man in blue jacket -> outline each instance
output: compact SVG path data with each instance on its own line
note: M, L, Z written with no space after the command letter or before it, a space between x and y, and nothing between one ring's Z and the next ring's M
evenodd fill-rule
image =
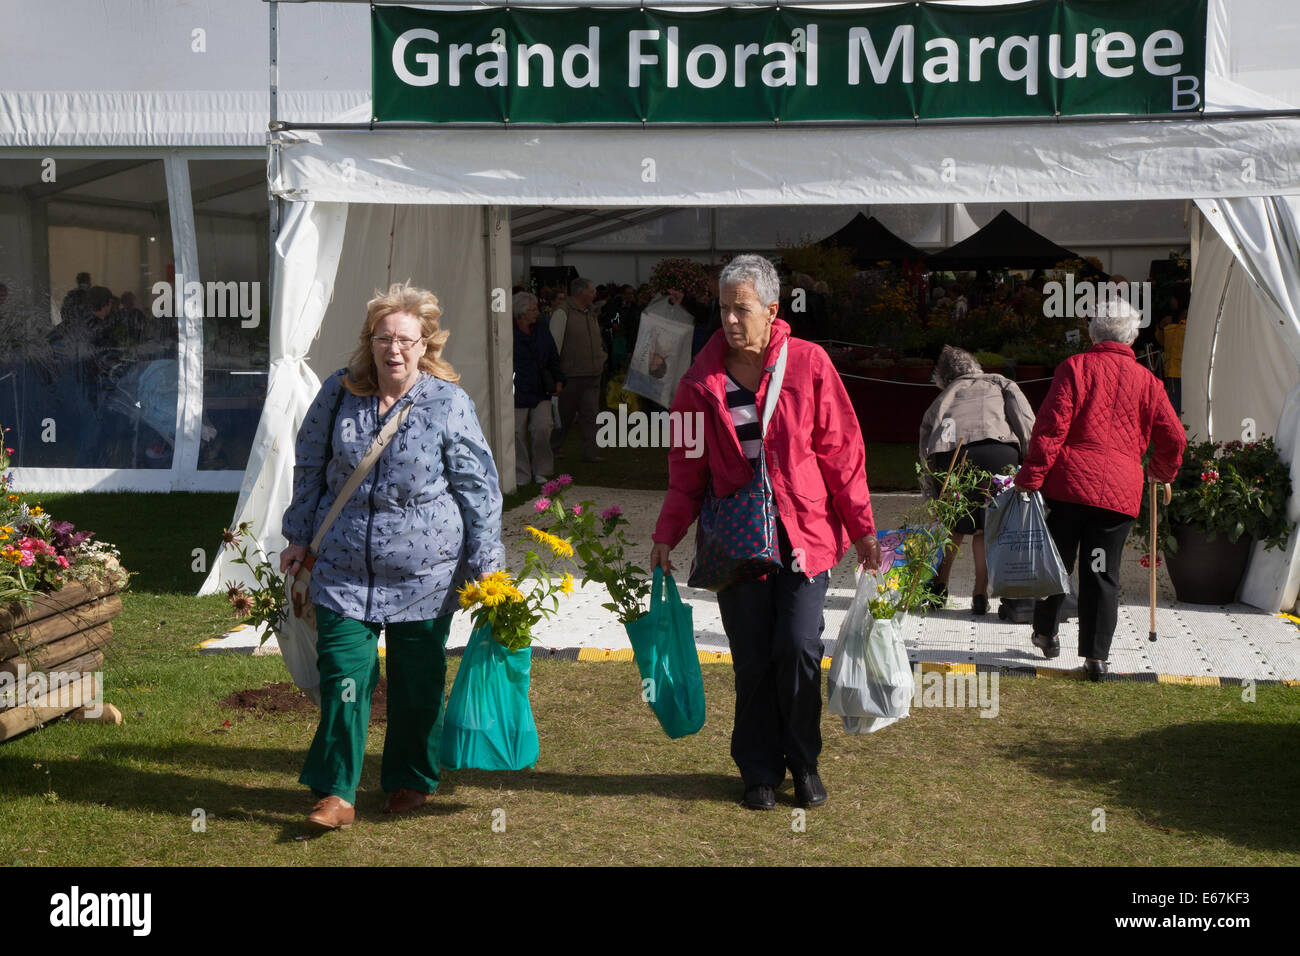
M543 483L550 480L554 468L551 441L552 420L551 395L561 393L565 379L557 347L546 324L538 320L539 310L537 297L525 291L513 295L514 339L514 390L517 485L522 486L532 481Z

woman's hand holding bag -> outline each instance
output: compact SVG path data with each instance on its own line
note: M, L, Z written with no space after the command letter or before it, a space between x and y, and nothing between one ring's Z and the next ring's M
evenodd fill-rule
M650 612L625 626L642 681L643 694L668 737L675 739L698 732L705 723L705 701L701 669L694 639L692 609L680 599L675 581L671 575L665 576L663 567L656 565L654 569Z

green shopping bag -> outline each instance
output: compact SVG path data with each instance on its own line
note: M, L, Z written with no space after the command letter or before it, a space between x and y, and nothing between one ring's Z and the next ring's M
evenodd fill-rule
M680 599L675 581L671 575L665 576L661 566L654 569L650 612L625 626L642 680L643 693L667 735L674 739L697 733L705 724L705 702L702 675L694 638L691 608ZM666 584L667 600L663 599Z
M531 648L510 652L492 637L490 623L474 629L457 672L445 712L441 750L441 764L448 769L518 770L534 765L539 753L539 741L529 699Z

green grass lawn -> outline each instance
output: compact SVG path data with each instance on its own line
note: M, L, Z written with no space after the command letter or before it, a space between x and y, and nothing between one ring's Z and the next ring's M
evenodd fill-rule
M1282 687L1260 687L1256 703L1242 703L1240 689L1003 678L997 718L981 719L977 710L924 709L873 736L849 737L831 716L824 717L822 770L831 802L807 814L806 832L794 832L789 782L774 813L755 813L738 808L739 782L727 750L734 696L729 667L704 667L709 717L701 734L670 742L640 699L634 664L537 661L533 667L532 702L542 741L537 769L513 773L450 771L430 806L405 819L383 818L378 780L383 727L372 730L354 829L308 840L297 839L311 799L296 780L315 725L307 715L256 716L220 705L227 694L286 678L280 659L199 655L191 646L229 626L223 599L139 592L127 595L107 657L105 697L126 715L120 727L60 721L0 746L0 865L603 864L969 864L1300 865L1294 797L1300 790L1300 692ZM496 809L505 811L506 832L491 829ZM192 830L196 809L206 815L206 833ZM1096 808L1105 810L1105 832L1093 828Z

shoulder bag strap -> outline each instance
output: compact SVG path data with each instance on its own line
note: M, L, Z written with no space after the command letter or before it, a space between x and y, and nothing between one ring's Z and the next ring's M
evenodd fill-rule
M381 430L357 467L344 486L311 542L308 559L312 564L327 531L360 484L373 468L385 448L412 409L414 402L408 402L401 410L394 414Z
M786 365L788 343L783 343L776 362L766 396L762 418L762 429L764 436L775 410L777 400L782 386Z

